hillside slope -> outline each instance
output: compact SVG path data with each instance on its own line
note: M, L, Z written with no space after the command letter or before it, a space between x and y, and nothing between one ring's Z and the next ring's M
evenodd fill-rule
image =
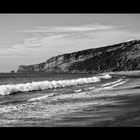
M25 73L36 72L67 72L74 73L78 72L83 73L83 72L88 73L98 73L102 72L121 71L140 70L140 40L133 40L125 42L124 42L117 44L112 45L98 48L91 49L65 54L53 57L49 59L45 62L39 64L31 65L24 66L24 65L19 66L17 71L18 73L22 73L27 72Z

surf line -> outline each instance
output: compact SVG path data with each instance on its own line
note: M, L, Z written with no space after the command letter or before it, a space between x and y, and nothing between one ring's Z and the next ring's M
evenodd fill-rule
M127 80L113 84L110 86L105 86L101 88L96 89L93 91L98 91L111 89L118 86L123 84L127 82L128 80L127 78Z
M101 86L103 87L115 84L120 82L124 79L119 79L119 80L112 82L104 84Z
M88 78L82 78L69 80L65 80L51 81L46 81L36 82L20 84L16 84L2 85L0 87L0 95L7 95L18 92L32 91L43 90L57 88L61 88L69 86L74 86L84 84L100 82L102 78L103 79L109 79L113 77L108 74L106 74L106 75L90 77Z

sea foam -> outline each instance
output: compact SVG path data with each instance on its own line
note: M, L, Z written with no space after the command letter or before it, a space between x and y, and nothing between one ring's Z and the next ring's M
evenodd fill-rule
M101 79L110 79L112 76L108 74L103 75L97 76L87 78L83 78L67 80L50 81L33 82L31 83L14 84L2 85L0 87L0 95L7 95L18 92L32 91L43 90L47 89L60 88L69 86L73 86L82 84L86 84L91 83L100 82Z

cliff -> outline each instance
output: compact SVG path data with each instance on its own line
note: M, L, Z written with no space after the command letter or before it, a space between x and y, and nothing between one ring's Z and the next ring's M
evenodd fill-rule
M130 40L132 41L123 42L121 43L108 46L97 48L85 50L80 51L67 54L65 54L53 57L49 59L45 62L39 64L31 65L24 66L24 65L19 66L17 71L18 73L22 73L27 72L25 73L36 72L68 72L73 73L77 72L94 73L104 72L119 71L121 71L140 70L140 40Z

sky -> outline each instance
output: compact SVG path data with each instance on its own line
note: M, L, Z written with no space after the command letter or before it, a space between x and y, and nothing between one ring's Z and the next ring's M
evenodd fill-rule
M9 72L12 70L17 70L18 65L24 65L35 64L39 63L44 62L51 57L62 54L67 53L73 52L81 50L94 48L101 47L114 44L133 39L140 39L140 14L0 14L0 72Z

